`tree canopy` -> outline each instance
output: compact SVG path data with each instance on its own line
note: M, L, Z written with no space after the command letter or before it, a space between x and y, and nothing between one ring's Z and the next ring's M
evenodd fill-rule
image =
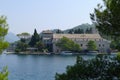
M110 47L112 50L116 50L116 48L119 52L120 50L120 40L116 41L111 41Z
M39 33L38 35L36 28L34 31L34 35L33 33L30 43L29 41L29 45L32 47L35 47L36 43L40 40Z
M38 41L35 46L37 48L38 48L39 51L43 51L44 48L45 50L45 46L42 41Z
M91 59L85 60L81 57L77 57L76 64L72 66L67 66L67 69L65 73L60 74L56 73L55 80L119 80L120 78L120 54L116 57L112 57L111 59L111 57L107 55L104 55L100 54L102 55L97 55L95 58Z
M120 36L120 0L103 0L104 4L104 6L99 4L98 4L97 8L94 9L94 13L90 14L91 19L92 21L96 26L100 33L100 34L108 36L110 36L115 39L117 38L117 40Z
M17 46L15 50L16 52L25 51L26 51L28 46L29 46L27 43L20 41L18 43L17 41Z
M87 49L90 51L92 51L97 50L97 46L95 42L95 41L90 40L87 45Z
M8 19L4 16L0 16L0 52L1 54L3 50L7 48L9 44L7 43L9 42L4 41L4 38L8 31L8 25L6 19ZM8 74L7 67L3 67L5 68L1 71L0 72L0 80L8 80Z
M3 50L7 48L9 44L7 44L9 43L5 41L4 38L8 31L8 25L6 19L8 19L4 16L0 16L0 52L1 54Z
M79 45L80 44L78 44L66 37L64 37L60 39L56 44L57 46L63 50L78 51L82 50L81 49Z
M30 34L26 32L24 32L20 34L17 34L17 36L23 36L21 35L26 36L30 36Z

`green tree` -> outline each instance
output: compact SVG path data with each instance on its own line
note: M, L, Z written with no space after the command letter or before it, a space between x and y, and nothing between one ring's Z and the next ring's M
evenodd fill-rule
M4 38L8 31L8 25L6 19L8 19L4 16L0 16L0 53L3 53L1 52L9 46L8 42L4 41Z
M119 29L120 23L120 0L103 0L104 4L105 5L102 5L98 4L97 8L94 9L94 13L90 14L91 19L92 21L95 25L99 31L99 33L103 35L112 37L112 39L117 40L119 40L120 36L120 27Z
M89 33L92 33L92 28L93 30L92 26L89 30Z
M8 31L8 25L6 19L8 19L4 16L0 16L0 53L3 53L1 52L9 46L8 42L4 41L4 38ZM0 80L8 80L8 72L6 67L4 67L4 68L0 73Z
M17 34L17 36L30 36L30 34L26 32L24 32L20 34Z
M118 44L116 43L118 42L112 41L110 45L110 48L114 50L116 49Z
M59 34L63 33L62 30L59 29L55 32Z
M32 47L35 47L36 43L40 40L39 33L38 35L36 28L34 31L34 35L33 33L30 43L29 41L29 45Z
M28 44L27 44L23 42L19 41L17 44L17 46L15 50L16 52L25 51L27 50Z
M98 50L97 49L97 47L95 41L90 40L87 45L87 49L90 51Z
M89 33L89 28L87 28L85 32L85 33Z
M56 44L56 46L57 46L63 50L78 51L82 50L81 49L79 45L73 41L66 37L64 37L60 39Z
M114 39L113 41L111 41L110 47L112 50L116 50L116 48L119 52L120 50L120 40L115 41Z
M84 32L84 30L82 29L80 29L80 33L83 34Z
M71 34L75 31L72 29L71 29L67 32L70 34Z
M7 67L4 67L2 71L0 73L0 80L8 80L8 76L9 72L8 73Z
M119 80L120 78L120 55L116 57L111 58L111 57L104 55L97 55L95 58L91 59L85 60L81 57L77 57L77 60L75 65L71 66L67 66L67 68L65 69L67 69L65 73L60 74L56 73L55 80Z
M40 41L36 43L35 47L38 48L39 51L44 51L42 50L46 47L45 46L42 42L43 41Z

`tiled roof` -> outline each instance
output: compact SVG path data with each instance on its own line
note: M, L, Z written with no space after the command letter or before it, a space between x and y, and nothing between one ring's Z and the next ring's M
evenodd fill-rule
M41 33L54 33L50 30L46 30Z
M53 38L54 38L58 39L63 37L72 38L90 38L97 39L101 39L101 36L98 34L53 34Z

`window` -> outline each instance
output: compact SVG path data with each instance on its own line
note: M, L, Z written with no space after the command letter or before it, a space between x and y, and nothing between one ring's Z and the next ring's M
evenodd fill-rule
M100 47L101 47L100 43L99 46Z
M103 48L105 46L103 43Z
M81 48L83 45L84 44L81 44Z

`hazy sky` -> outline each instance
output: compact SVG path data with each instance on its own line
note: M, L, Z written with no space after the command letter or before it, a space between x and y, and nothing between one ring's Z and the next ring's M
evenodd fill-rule
M7 19L9 26L9 31L18 34L16 33L26 32L33 33L34 29L36 28L39 34L42 30L53 29L58 29L58 28L63 30L74 27L75 26L79 25L83 23L91 23L90 16L89 14L92 13L97 4L102 2L102 0L0 0L0 15L3 15L7 16L8 19Z

